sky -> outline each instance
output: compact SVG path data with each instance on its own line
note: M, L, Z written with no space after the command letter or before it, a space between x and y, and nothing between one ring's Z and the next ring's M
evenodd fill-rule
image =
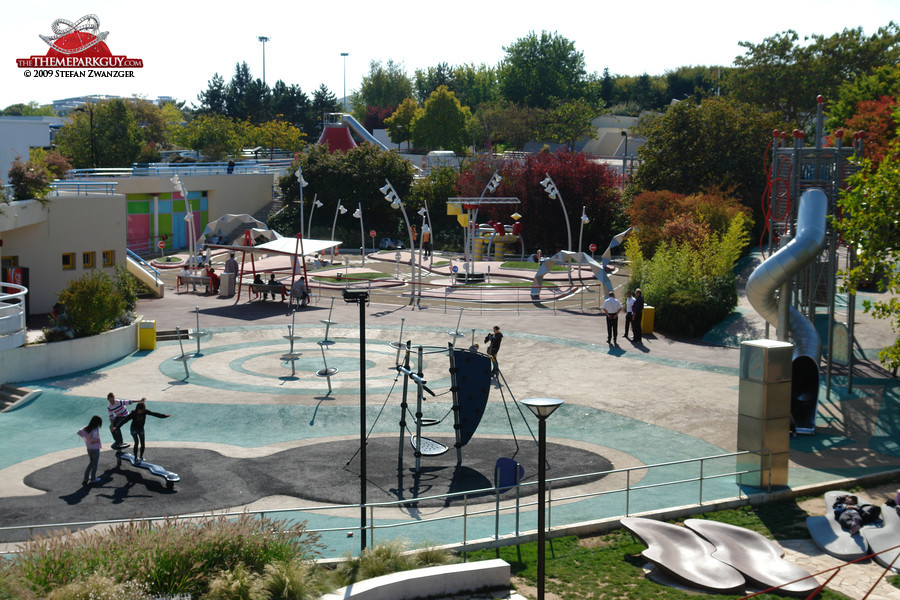
M570 40L584 55L587 73L601 73L607 67L613 75L657 75L688 65L732 65L735 57L745 54L738 42L756 43L791 28L802 37L816 34L831 35L847 28L862 27L867 36L900 16L898 0L757 0L749 2L695 0L610 2L532 1L507 2L460 0L449 2L394 0L390 2L347 0L333 4L327 1L210 2L199 0L172 3L66 0L35 0L31 2L4 2L0 33L0 108L19 102L49 103L56 99L92 94L145 97L172 96L193 105L216 72L229 82L238 63L246 60L254 78L263 78L263 45L265 49L265 80L270 86L279 80L298 85L309 95L323 83L339 98L356 90L373 61L402 63L408 74L440 63L496 66L505 55L504 49L531 32L551 31ZM133 77L116 79L39 77L17 66L16 59L45 55L49 47L38 35L50 35L57 18L75 22L88 13L97 16L111 54L143 59L143 68L133 69ZM264 46L257 37L268 36Z

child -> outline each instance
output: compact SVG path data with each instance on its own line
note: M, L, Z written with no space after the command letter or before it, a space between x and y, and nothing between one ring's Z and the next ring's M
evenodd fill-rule
M132 404L133 400L117 400L114 394L110 392L107 397L108 401L108 413L110 424L110 430L114 438L114 442L111 447L117 450L128 446L123 441L122 436L118 428L122 419L128 416L128 410L125 406Z
M835 517L844 529L849 531L854 536L859 530L861 525L869 524L877 520L880 516L880 508L867 503L861 505L856 495L842 495L837 498L833 506Z
M278 284L274 273L271 273L269 279L267 283L270 286L277 286ZM275 291L273 290L271 292L273 302L276 298ZM282 302L283 300L283 295L282 297ZM265 299L265 294L264 297Z
M147 414L159 418L170 418L171 414L165 415L146 410L145 399L142 399L137 405L133 412L119 424L120 428L126 421L131 421L131 433L134 440L134 456L138 461L142 461L145 448L145 440L144 427Z
M94 415L90 420L88 425L84 428L77 431L77 434L82 437L86 445L89 462L84 472L82 485L86 486L90 484L95 484L100 482L100 478L96 476L98 466L101 443L99 429L102 424L102 417Z

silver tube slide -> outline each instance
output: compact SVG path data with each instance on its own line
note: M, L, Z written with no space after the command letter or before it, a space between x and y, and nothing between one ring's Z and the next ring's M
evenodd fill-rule
M796 237L761 264L750 276L746 288L748 300L756 311L771 324L778 327L778 300L775 293L796 274L816 258L823 249L826 237L826 220L828 200L824 191L818 188L810 188L801 195L798 211ZM794 345L791 414L797 433L814 433L819 383L819 362L821 354L821 342L814 325L792 305L789 309L788 324L791 340Z
M389 148L382 143L364 128L352 115L344 113L342 116L342 121L347 124L361 137L366 141L375 144L383 150L389 150Z

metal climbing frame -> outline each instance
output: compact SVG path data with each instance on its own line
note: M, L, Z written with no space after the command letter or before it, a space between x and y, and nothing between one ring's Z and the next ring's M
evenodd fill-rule
M828 216L838 216L837 201L841 190L845 188L847 178L859 169L852 161L862 153L862 134L854 134L851 145L846 146L842 130L834 133L835 146L825 147L824 118L823 114L824 100L820 95L817 99L817 111L815 145L811 147L804 146L805 133L796 129L792 133L775 131L773 135L767 194L763 206L768 236L766 253L770 255L796 234L797 212L800 197L806 189L815 187L823 190L828 198ZM841 247L841 240L829 219L825 247L815 261L794 276L791 287L791 304L814 324L817 307L826 307L828 316L826 340L826 391L830 396L832 367L835 350L832 340L836 321L836 277ZM853 300L849 300L846 326L848 330L848 389L852 387ZM846 249L844 255L849 264L854 258L853 249ZM766 324L767 338L770 325Z

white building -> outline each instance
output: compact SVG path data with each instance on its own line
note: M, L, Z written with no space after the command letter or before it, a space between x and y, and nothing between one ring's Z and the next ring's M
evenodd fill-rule
M8 185L8 170L17 157L27 160L29 156L29 149L36 147L46 147L50 145L56 132L65 122L65 118L41 116L2 116L0 120L0 185Z

